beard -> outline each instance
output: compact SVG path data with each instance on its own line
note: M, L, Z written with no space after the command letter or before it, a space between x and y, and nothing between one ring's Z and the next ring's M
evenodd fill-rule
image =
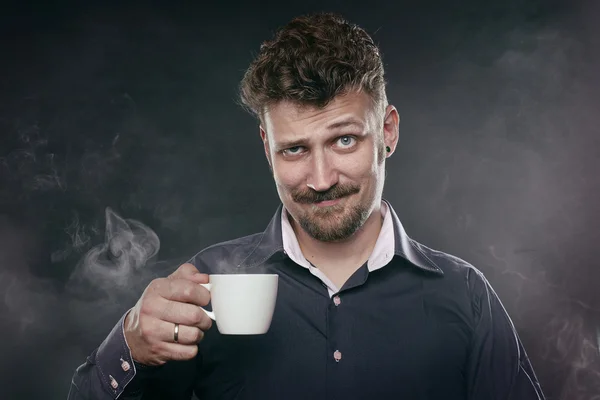
M311 206L311 210L303 213L296 218L299 225L312 237L317 240L325 242L336 242L344 240L352 236L356 231L362 227L369 217L371 206L360 203L352 206L337 204L326 207ZM355 185L336 185L324 192L318 192L311 189L305 190L295 190L291 192L291 196L294 201L301 204L313 204L318 202L337 199L355 194L360 192L360 187Z

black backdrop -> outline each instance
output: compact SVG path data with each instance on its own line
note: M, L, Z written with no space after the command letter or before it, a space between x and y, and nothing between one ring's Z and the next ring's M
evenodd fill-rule
M86 2L23 3L2 9L0 64L0 260L0 379L4 399L65 399L72 374L154 276L163 276L200 249L216 242L263 230L279 202L264 156L255 121L236 104L237 84L261 41L296 14L320 10L337 11L368 29L382 48L389 86L389 99L401 112L399 149L389 161L385 196L395 206L409 234L419 241L467 260L485 273L503 301L523 339L549 400L600 400L600 371L598 347L600 339L600 273L595 255L598 239L600 60L600 8L595 1L441 1L349 2L344 1L238 4L231 2L97 4Z

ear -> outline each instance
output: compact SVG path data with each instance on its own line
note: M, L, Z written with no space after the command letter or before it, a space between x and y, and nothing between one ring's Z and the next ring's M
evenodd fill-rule
M399 137L399 122L400 120L398 112L393 105L388 105L386 109L383 128L384 142L384 146L389 146L391 150L390 152L386 152L386 156L393 154L397 145Z
M260 127L260 135L263 142L264 149L265 153L265 155L269 164L270 169L272 169L272 165L270 155L270 147L268 139L268 136L261 124Z

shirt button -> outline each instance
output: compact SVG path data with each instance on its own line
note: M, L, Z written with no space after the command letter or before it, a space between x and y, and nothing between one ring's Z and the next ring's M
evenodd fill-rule
M337 349L334 353L334 358L336 362L339 362L340 361L342 357L342 353L338 350Z
M130 364L126 361L121 358L122 363L121 366L123 370L124 371L128 371L130 368Z
M335 306L339 306L341 304L341 300L339 296L337 294L333 299L333 303L334 301Z
M111 383L112 388L116 390L118 386L118 384L116 380L110 375L109 376Z

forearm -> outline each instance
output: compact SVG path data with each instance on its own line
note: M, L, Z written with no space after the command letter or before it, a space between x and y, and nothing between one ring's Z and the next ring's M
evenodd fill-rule
M126 313L118 322L102 344L87 357L85 363L79 366L73 375L67 400L94 399L140 399L143 391L143 374L138 374L123 333L123 323Z
M110 381L110 377L106 377L99 367L92 362L93 357L96 355L96 351L86 359L86 362L77 368L72 378L67 400L92 400L113 399L118 398L124 400L141 400L143 393L141 385L139 381L139 377L134 377L129 383L123 391L119 392L112 387L109 382L107 386L106 378Z
M168 362L161 366L144 366L133 361L123 330L123 323L127 312L119 321L99 347L88 356L85 363L77 368L72 379L68 396L68 400L107 400L111 399L128 400L151 400L156 399L187 400L191 399L196 372L197 358L183 362Z

